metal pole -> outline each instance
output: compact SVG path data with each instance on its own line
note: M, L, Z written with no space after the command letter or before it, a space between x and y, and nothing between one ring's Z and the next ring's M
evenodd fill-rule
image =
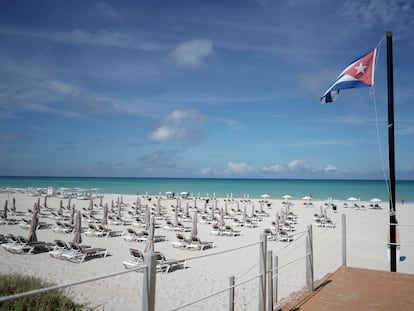
M347 260L346 243L346 215L344 214L342 214L342 266L347 266Z
M266 235L263 232L260 236L259 261L259 266L261 278L259 283L259 311L266 311L266 302L265 304L266 298L266 265L267 239Z
M273 284L274 292L274 304L277 304L278 298L278 271L279 273L278 266L278 256L275 256L274 261L274 272L273 276L274 286Z
M146 267L144 270L143 288L142 307L143 311L155 311L155 294L156 272L156 257L155 252L145 252L144 255L144 262L143 262Z
M392 36L392 32L388 31L386 34L387 42L387 74L388 96L388 132L389 154L389 182L390 192L389 196L390 208L390 244L390 272L397 272L396 261L396 230L395 226L396 218L395 183L395 159L394 136L394 101L393 78L393 59Z
M268 287L267 292L268 296L267 298L268 306L267 310L272 311L273 309L273 281L272 277L273 271L273 263L272 258L273 256L272 251L268 251L267 253L268 275L267 283Z
M313 244L312 229L312 225L308 225L308 234L306 240L306 251L307 255L306 260L307 282L307 285L308 291L313 292L314 290L314 273L313 252Z
M230 280L229 285L230 283L229 301L229 311L234 311L234 303L235 289L234 284L235 286L235 278L234 276L230 276Z

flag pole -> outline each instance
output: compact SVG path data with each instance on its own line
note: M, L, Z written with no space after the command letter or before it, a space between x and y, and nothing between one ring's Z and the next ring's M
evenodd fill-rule
M389 165L389 188L390 218L390 224L389 228L390 236L390 272L397 272L396 243L396 209L395 186L395 159L394 136L394 101L393 78L393 60L392 37L392 32L388 31L386 34L387 42L387 74L388 96L388 121Z

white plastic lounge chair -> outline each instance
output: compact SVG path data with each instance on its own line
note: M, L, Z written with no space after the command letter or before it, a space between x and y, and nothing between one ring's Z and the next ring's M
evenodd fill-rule
M202 241L197 237L193 237L192 236L191 241L187 246L186 249L193 250L203 250L207 248L213 248L214 246L214 242L210 241Z
M125 269L131 269L136 267L143 262L144 259L143 254L142 252L136 249L130 248L129 251L132 257L132 258L125 260L121 263L124 265Z

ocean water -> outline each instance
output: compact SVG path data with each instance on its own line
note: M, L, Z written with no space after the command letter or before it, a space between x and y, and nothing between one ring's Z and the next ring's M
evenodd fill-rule
M158 195L170 191L177 193L186 192L195 195L204 197L208 196L225 197L232 195L233 198L241 198L245 197L258 198L265 193L270 195L270 199L279 199L284 195L290 195L294 198L299 199L310 194L315 199L325 200L329 198L343 201L352 196L367 201L375 197L388 202L388 188L385 181L362 180L295 180L273 179L209 179L187 178L86 178L64 177L0 177L0 188L41 188L52 187L56 189L62 187L73 188L98 188L100 193L133 194L141 194ZM397 201L403 196L407 202L414 202L414 181L396 181L396 197Z

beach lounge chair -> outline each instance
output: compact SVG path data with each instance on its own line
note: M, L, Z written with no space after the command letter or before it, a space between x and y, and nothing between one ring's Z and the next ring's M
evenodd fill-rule
M265 227L264 232L266 235L268 240L275 241L277 241L279 237L279 233L272 230L268 228L266 228Z
M214 246L214 242L210 241L202 241L197 237L193 237L192 236L191 241L186 247L186 249L193 250L203 250L209 248L213 248Z
M239 236L241 235L241 231L237 230L234 230L232 226L228 225L226 225L222 231L222 235L225 236Z
M281 230L279 233L278 241L287 242L292 242L294 238L293 235L288 233L288 232Z
M49 255L54 258L63 259L62 254L66 252L72 253L73 251L70 246L67 245L64 241L60 240L54 240L55 244L52 250L49 251Z
M74 229L74 227L70 224L59 221L56 221L56 224L52 227L52 231L56 233L73 233Z
M124 233L123 235L123 239L126 241L130 242L137 241L137 239L143 236L145 231L137 232L132 228L127 228L127 233Z
M180 222L179 221L175 227L174 226L174 231L185 232L190 232L192 229L192 227L189 227L185 226Z
M167 273L176 269L185 269L186 267L186 261L184 260L170 259L167 260L165 256L162 252L156 252L157 267L157 271L161 271Z
M96 226L95 224L95 231L94 235L98 237L113 237L120 236L122 235L122 231L115 231L105 227L101 224L97 224Z
M29 241L25 238L21 236L12 236L9 243L2 244L1 246L6 250L12 253L17 254L33 254L37 253L46 252L50 250L53 245L53 244L40 241L32 242Z
M76 243L70 243L70 246L73 251L74 252L64 252L62 255L63 258L68 260L72 262L81 263L87 260L98 257L106 257L108 254L108 249L102 248L92 248L75 244Z
M220 225L214 224L212 226L212 230L210 232L211 235L219 236L223 235L223 231L224 232L219 226Z
M131 269L136 267L143 262L144 259L143 254L141 251L136 249L130 248L129 251L132 257L132 258L125 260L121 263L124 265L125 269Z
M172 244L172 246L176 248L180 248L184 249L188 246L187 245L191 243L191 239L187 239L180 233L176 233L177 241L174 241Z

